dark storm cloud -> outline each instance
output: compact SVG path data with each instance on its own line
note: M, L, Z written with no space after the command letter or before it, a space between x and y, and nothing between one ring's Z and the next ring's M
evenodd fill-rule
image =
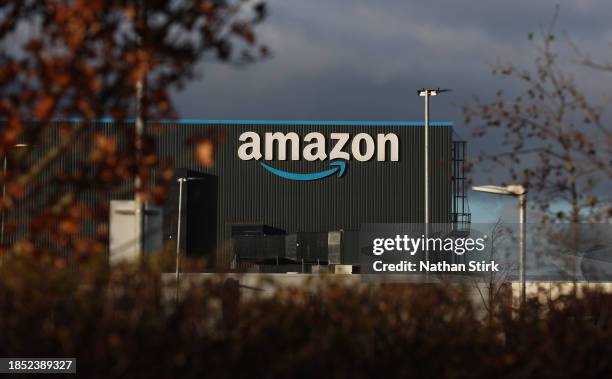
M533 48L527 38L529 32L535 32L552 18L557 1L494 1L486 0L452 1L403 1L277 0L269 1L270 17L258 30L259 36L275 53L270 60L241 69L215 64L201 65L202 78L174 96L181 116L190 118L354 120L422 120L422 100L416 96L416 89L423 86L438 86L451 88L455 91L432 100L432 115L434 119L455 121L458 135L468 139L470 133L461 125L462 117L457 105L467 102L475 95L485 98L499 89L512 90L514 85L491 76L490 65L499 60L527 66L533 61ZM605 56L612 55L608 42L612 39L612 26L609 22L612 6L610 0L561 1L557 32L566 31L587 50ZM606 84L599 74L571 67L590 90L605 91Z
M453 105L464 102L473 95L486 95L507 84L490 76L490 66L499 59L529 65L532 51L526 35L551 19L555 6L553 1L528 1L492 2L487 0L418 2L394 1L284 1L270 1L271 17L259 30L260 36L275 52L273 59L242 70L220 65L202 65L202 79L194 82L175 97L182 115L188 117L347 119L421 119L421 104L415 93L416 88L426 85L452 87L456 92L435 100L435 117L460 121L459 112ZM612 2L579 1L562 3L559 24L561 29L573 32L577 39L590 38L591 46L601 48L612 34L605 17L612 12Z

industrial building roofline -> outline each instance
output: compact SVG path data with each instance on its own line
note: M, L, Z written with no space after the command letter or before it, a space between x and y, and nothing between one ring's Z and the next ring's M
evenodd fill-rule
M191 125L195 124L214 125L286 125L302 125L325 126L394 126L423 127L425 122L419 121L350 121L344 120L340 121L302 120L257 120L247 119L243 120L233 119L229 120L217 119L181 119L173 120L169 119L167 120L151 120L147 123L156 124L180 124ZM430 121L429 126L452 127L454 123L446 121ZM56 119L55 122L82 122L83 118L67 118L65 119ZM106 117L96 119L95 122L106 123L115 122L115 118ZM123 121L134 122L134 118L127 118Z

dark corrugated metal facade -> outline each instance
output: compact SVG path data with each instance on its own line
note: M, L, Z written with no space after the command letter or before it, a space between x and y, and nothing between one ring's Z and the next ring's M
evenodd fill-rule
M148 132L155 137L160 158L171 161L176 168L185 168L218 176L217 241L219 247L227 246L231 238L231 224L256 223L269 225L290 232L325 232L339 230L359 230L361 223L407 223L422 222L424 218L424 179L423 170L424 130L422 123L376 122L213 121L175 121L177 122L147 123ZM239 135L246 131L256 132L263 138L265 132L297 133L302 139L308 132L319 132L327 137L328 154L332 144L330 133L349 133L352 137L359 133L369 133L375 140L378 133L395 133L399 138L399 161L376 161L376 156L366 163L353 159L349 160L343 177L332 176L316 181L292 181L274 175L265 170L257 160L243 161L238 158ZM450 123L432 123L430 130L430 154L431 222L449 222L452 209L452 128ZM195 158L194 147L187 142L197 136L224 136L217 147L214 167L204 168ZM302 161L267 161L271 166L288 171L306 173L322 171L330 168L329 161ZM114 128L131 128L134 123L126 123L122 126L109 122L99 122L97 128L113 135ZM228 266L232 258L228 248L222 248L217 256L217 266ZM86 154L88 149L84 149L65 159L59 165L70 165ZM125 134L119 133L120 138L125 144ZM124 193L120 198L130 198ZM350 142L344 151L350 149Z
M219 199L217 215L219 247L227 243L231 237L231 225L238 223L261 223L282 229L288 232L324 232L336 230L359 230L361 223L398 223L422 222L424 218L424 170L424 130L419 123L328 123L306 122L295 124L276 122L274 124L235 122L166 124L159 140L160 156L173 160L176 166L219 175ZM395 133L399 138L399 160L378 162L375 157L367 162L349 160L344 177L332 176L316 181L293 181L276 176L266 171L256 160L244 161L239 159L237 153L240 133L253 130L263 137L266 132L294 132L303 137L310 132L319 132L327 137L334 132L349 133L352 137L359 133L368 133L375 138L378 133ZM452 173L451 174L452 128L447 124L436 124L430 128L430 154L431 222L450 222ZM202 168L194 157L194 151L183 143L196 135L223 134L225 142L218 145L215 167L208 169ZM270 161L270 165L288 171L306 173L329 169L329 161ZM218 264L227 266L231 257L218 257ZM328 153L332 141L328 139Z

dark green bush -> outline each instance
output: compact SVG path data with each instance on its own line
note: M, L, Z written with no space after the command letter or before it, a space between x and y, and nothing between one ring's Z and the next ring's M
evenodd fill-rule
M63 266L62 260L21 258L5 261L0 270L0 357L76 357L79 376L94 377L166 378L187 377L352 377L511 377L612 377L612 332L610 328L612 295L590 291L580 298L569 295L543 304L532 300L523 310L511 310L507 304L499 304L492 318L482 314L469 293L470 287L423 285L351 285L337 281L321 280L317 291L309 292L295 288L280 288L271 296L238 287L234 281L221 279L185 289L177 302L172 282L166 285L152 265L118 267L111 271L97 265L74 272Z

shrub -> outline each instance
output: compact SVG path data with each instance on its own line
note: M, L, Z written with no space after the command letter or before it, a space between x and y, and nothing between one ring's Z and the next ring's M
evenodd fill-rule
M558 377L564 376L607 377L611 376L612 334L610 328L612 296L601 292L586 292L582 298L570 295L543 303L533 300L519 311L501 303L492 318L482 314L470 298L470 287L431 285L356 285L324 278L315 283L316 291L280 286L272 295L239 288L236 281L221 278L185 288L177 300L174 284L164 282L154 264L126 265L108 270L104 265L92 264L76 273L64 266L61 260L20 258L6 261L0 269L0 357L77 357L77 373L89 377L171 378L176 377L370 377L380 375L402 377Z

